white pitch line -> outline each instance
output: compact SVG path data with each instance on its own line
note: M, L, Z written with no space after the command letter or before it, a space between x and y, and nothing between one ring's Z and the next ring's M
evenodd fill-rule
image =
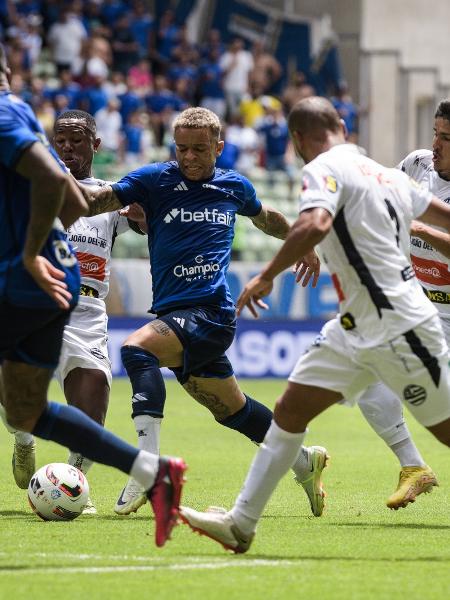
M80 573L91 574L121 572L140 572L163 571L196 570L213 570L235 568L266 567L291 567L301 561L260 559L248 560L240 560L232 560L212 562L184 563L153 565L107 566L89 567L45 567L41 568L37 567L11 569L5 568L1 570L2 576L6 574L22 576L25 575L34 575L46 573L65 573L69 574Z

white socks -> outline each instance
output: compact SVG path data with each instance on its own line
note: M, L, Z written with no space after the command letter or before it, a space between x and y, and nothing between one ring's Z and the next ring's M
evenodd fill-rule
M15 432L14 430L15 440L20 444L26 446L32 444L34 440L34 438L32 434L27 432L24 432L16 430Z
M137 456L133 464L129 475L138 482L145 490L149 490L154 484L159 466L159 456L145 451L141 450Z
M381 383L377 383L369 387L358 402L359 408L370 425L374 430L385 442L391 449L397 457L402 467L405 466L422 466L426 465L412 439L408 428L403 418L403 410L401 401L388 387Z
M254 459L242 489L230 514L239 529L246 534L254 533L258 521L269 499L281 478L285 475L298 456L304 433L290 433L280 428L273 420L271 425Z
M138 448L157 455L159 454L160 446L160 432L162 419L150 416L151 415L137 415L133 420L138 437Z
M402 467L409 466L425 466L425 463L419 451L413 442L411 438L407 438L400 442L391 446L391 450L395 453Z
M82 455L78 453L70 452L68 460L68 464L76 467L86 475L89 470L93 466L93 462Z

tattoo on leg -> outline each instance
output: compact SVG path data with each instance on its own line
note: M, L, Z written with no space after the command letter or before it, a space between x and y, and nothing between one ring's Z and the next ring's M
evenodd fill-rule
M230 408L222 402L218 396L212 392L203 390L200 389L198 382L190 380L183 385L187 392L198 402L209 410L217 421L222 421L231 415Z
M150 322L150 327L154 329L157 333L163 336L169 336L172 330L170 328L166 323L160 320L156 320L151 323Z

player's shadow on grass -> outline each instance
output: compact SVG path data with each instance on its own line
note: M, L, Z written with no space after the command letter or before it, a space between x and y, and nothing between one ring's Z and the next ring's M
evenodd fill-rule
M114 514L105 514L85 515L81 515L83 520L87 517L93 520L98 521L104 521L127 522L129 523L135 521L154 521L154 515L149 512L147 513L142 513L139 515L134 514L121 516Z
M7 517L19 517L23 519L28 519L31 517L33 518L30 520L35 520L36 517L31 513L29 511L9 510L2 510L4 511L0 511L0 517L4 516Z
M353 527L376 528L391 528L398 529L402 528L409 529L421 529L425 530L430 529L443 530L450 529L450 525L437 525L421 523L376 523L358 522L353 523L330 523L330 525L337 527Z

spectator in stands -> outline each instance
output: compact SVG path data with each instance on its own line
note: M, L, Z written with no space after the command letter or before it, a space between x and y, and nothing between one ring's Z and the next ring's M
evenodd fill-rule
M339 87L336 96L331 98L332 103L340 116L344 120L348 134L347 141L350 143L357 143L358 139L358 107L353 101L349 93L347 82L343 82Z
M81 53L83 44L87 37L87 33L80 19L72 15L68 6L62 6L58 18L57 22L52 25L49 30L47 40L52 51L52 55L59 74L62 69L70 69L76 72L81 61Z
M90 85L84 89L80 96L79 107L86 112L88 112L92 115L96 115L97 112L108 104L108 98L106 93L103 88L105 78L101 76L94 76L92 79L92 85Z
M48 99L42 99L34 108L36 115L44 129L45 132L48 138L51 139L53 132L53 128L56 117L56 112L52 102Z
M12 31L12 35L8 35L7 54L9 67L13 73L21 73L26 78L30 77L31 63L22 39L17 31Z
M145 103L144 99L135 89L135 85L133 80L129 77L127 81L128 85L126 85L125 92L117 96L120 102L120 111L122 118L123 123L126 123L130 114L145 107Z
M42 47L42 28L41 30L42 17L36 14L32 14L23 20L23 27L21 35L23 46L27 54L29 63L31 70L35 66L40 56Z
M130 87L134 90L136 94L142 97L151 92L153 88L153 76L151 70L151 64L149 58L143 55L136 64L131 67L128 73L127 82Z
M228 143L235 144L239 149L239 154L236 165L236 170L246 176L251 177L252 171L259 162L260 150L260 140L254 128L245 125L242 115L238 114L231 117L230 123L227 127L225 140L227 145Z
M154 62L156 73L165 73L169 65L173 49L178 45L180 37L180 28L175 21L175 14L173 10L167 9L162 15L156 27L151 34L151 57Z
M227 140L226 129L225 125L222 128L222 138L225 142L223 148L222 153L217 157L216 162L216 167L224 169L236 169L237 162L240 152L239 146L232 142Z
M198 78L198 67L192 62L190 53L181 54L176 63L175 63L167 70L167 77L173 90L177 89L177 82L181 79L186 80L188 89L184 99L190 103L192 103L197 86Z
M131 67L138 61L139 55L139 46L130 29L130 17L125 13L119 17L112 29L112 42L113 60L115 69L125 74L127 74Z
M156 146L162 146L164 141L165 133L172 120L174 113L183 110L186 106L185 102L169 89L166 76L160 75L156 75L154 79L154 90L144 98L148 111L151 124L155 139Z
M129 9L126 2L122 0L103 0L100 2L101 6L101 16L103 20L108 26L108 27L112 28L117 21L122 16L129 13Z
M280 102L278 102L278 106L274 107L272 102L266 101L264 104L266 114L259 124L257 130L260 134L264 142L265 160L265 166L268 173L268 182L269 186L274 186L274 172L280 171L286 173L288 181L290 198L292 198L294 179L294 174L292 165L286 161L286 156L290 139L287 121L284 116Z
M283 70L280 63L271 53L267 51L266 45L263 40L258 39L253 42L251 51L253 56L254 66L251 77L260 81L264 93L275 93L277 90L277 84L280 82Z
M266 114L265 107L268 103L275 107L279 106L279 102L274 96L263 95L263 86L260 79L251 78L249 85L249 90L248 94L245 94L239 106L239 113L243 116L245 125L252 127L257 127L258 123Z
M196 44L191 42L188 37L188 30L186 24L179 27L178 36L178 42L173 48L170 55L170 59L172 62L179 63L183 58L187 57L189 62L194 65L198 64L200 57L200 51Z
M107 103L107 105L96 112L95 117L97 125L97 133L102 141L102 153L108 152L113 159L117 160L117 156L121 148L122 138L121 130L122 128L122 118L118 109L119 107L119 101L114 98L110 98Z
M151 139L146 125L148 120L147 116L143 111L137 110L130 113L127 121L123 128L124 137L123 142L124 158L125 162L129 168L136 168L146 161L146 154L151 145Z
M215 52L218 57L222 56L226 49L221 37L221 32L217 29L210 29L207 34L205 43L201 47L200 51L201 55L204 59L208 59L213 51Z
M111 45L104 35L97 30L94 30L90 35L87 43L85 46L85 65L86 75L89 77L100 75L106 79L109 75L109 71L113 61Z
M73 80L70 69L66 68L60 70L59 77L59 84L54 88L45 88L43 94L46 98L50 99L55 103L56 97L64 97L67 109L73 109L77 108L79 99L80 97L81 89L80 85ZM64 102L62 100L58 100L58 104L62 106Z
M151 36L154 26L154 21L153 17L147 9L145 3L141 0L135 0L133 3L133 9L130 18L130 29L134 38L138 45L138 55L142 58L147 57L150 49L151 41Z
M224 53L220 59L219 64L224 73L223 85L227 103L228 117L238 112L240 103L244 95L247 93L249 85L249 75L254 67L253 57L244 47L244 42L241 38L237 37L231 41L228 50Z
M284 90L282 94L282 101L285 113L288 114L296 103L303 99L315 95L315 89L307 83L306 78L304 73L300 71L296 71L293 75L289 84Z
M108 80L104 81L103 88L108 98L114 97L118 98L122 95L127 93L128 89L124 74L118 71L112 71Z
M223 123L226 113L226 104L225 95L223 87L223 71L219 63L220 54L218 47L212 47L209 54L199 68L198 88L199 102L200 106L208 109L215 113Z

